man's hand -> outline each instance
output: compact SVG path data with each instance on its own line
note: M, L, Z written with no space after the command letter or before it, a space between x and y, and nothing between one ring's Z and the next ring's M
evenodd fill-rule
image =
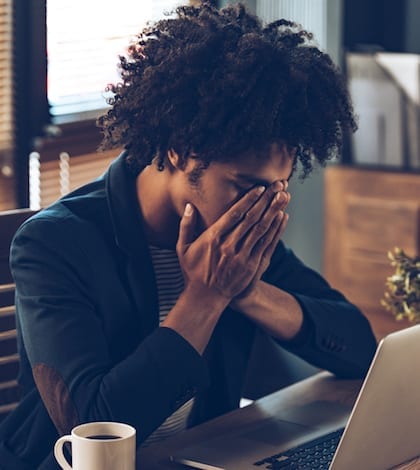
M186 287L193 287L202 292L224 298L229 302L249 289L261 276L267 267L272 254L284 230L288 218L283 211L290 198L284 190L284 184L278 180L266 189L262 187L254 188L247 193L238 201L211 226L195 239L196 209L188 203L181 221L177 252L181 267L184 273Z
M287 190L288 183L286 181L284 185L284 191L281 192L279 198L280 198L279 217L281 217L280 224L276 232L272 234L272 237L265 250L261 258L261 262L253 280L246 289L233 299L231 306L235 309L242 310L238 308L242 302L247 297L253 294L253 290L256 288L258 281L260 281L262 276L269 266L271 258L286 228L289 217L284 211L290 201L291 197Z
M187 204L180 225L180 230L177 245L177 252L181 268L184 274L185 287L177 302L161 325L171 328L180 334L201 354L205 348L221 314L229 303L256 283L266 268L275 246L282 233L287 218L282 210L290 198L284 191L284 184L278 181L267 188L261 187L250 190L211 226L196 238L195 234L196 210L191 204ZM294 334L299 317L294 310L289 308L293 316L291 333L286 330L286 336ZM256 311L258 316L255 321L260 321L260 307L250 309ZM260 324L270 327L272 319Z

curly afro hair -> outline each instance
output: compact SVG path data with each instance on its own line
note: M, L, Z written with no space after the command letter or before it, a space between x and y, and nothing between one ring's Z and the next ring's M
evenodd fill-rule
M163 169L168 150L173 148L185 163L187 158L197 158L203 169L213 161L231 161L253 151L263 158L264 151L273 143L286 144L288 148L296 150L295 167L298 161L302 164L302 178L310 173L315 163L323 164L341 151L344 133L357 129L345 80L328 55L320 51L314 44L312 35L294 23L283 19L264 25L241 4L226 7L219 10L208 2L198 7L184 6L176 8L176 16L159 21L143 30L130 46L126 57L120 57L121 82L108 87L114 96L108 100L111 107L98 121L104 135L102 148L123 147L128 150L131 165L138 171L156 159L159 168Z

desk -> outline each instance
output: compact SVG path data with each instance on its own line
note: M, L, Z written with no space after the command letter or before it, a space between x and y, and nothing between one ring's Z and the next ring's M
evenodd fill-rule
M181 465L169 462L168 458L176 449L215 437L219 435L253 423L260 419L261 415L273 415L279 410L311 403L320 399L337 403L351 407L356 399L361 384L360 380L340 380L325 371L309 378L255 401L252 405L231 412L166 440L139 451L137 457L137 469L142 470L179 470L189 468ZM420 469L420 457L408 463L398 466L393 470L407 470Z

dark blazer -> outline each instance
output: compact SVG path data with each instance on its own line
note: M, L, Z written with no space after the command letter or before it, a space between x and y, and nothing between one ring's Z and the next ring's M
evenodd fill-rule
M256 326L241 313L228 309L223 314L203 355L199 355L189 343L171 329L158 327L158 303L153 271L136 196L135 175L130 172L123 153L110 167L104 176L66 196L24 223L16 235L11 250L11 269L16 282L16 298L19 348L21 359L20 381L24 395L21 404L0 426L0 468L12 470L56 467L51 453L56 439L79 423L96 420L111 420L129 423L136 427L139 444L172 413L192 396L196 397L189 425L199 423L238 406ZM263 279L294 295L304 311L304 327L292 341L279 344L315 365L344 377L359 377L365 374L375 351L376 343L368 322L359 310L333 289L317 274L300 262L281 242Z

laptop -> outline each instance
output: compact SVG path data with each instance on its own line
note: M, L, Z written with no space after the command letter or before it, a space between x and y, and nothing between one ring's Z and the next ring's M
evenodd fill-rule
M258 423L181 450L171 456L171 460L201 470L248 470L288 468L292 469L367 470L385 470L420 455L420 324L388 335L380 343L352 410L335 403L321 401L284 411L274 416L266 411L261 413L261 419ZM314 441L321 458L316 464L306 461L305 450L313 446ZM331 458L322 458L324 451L322 446L328 433ZM304 459L297 459L295 455L302 455Z

